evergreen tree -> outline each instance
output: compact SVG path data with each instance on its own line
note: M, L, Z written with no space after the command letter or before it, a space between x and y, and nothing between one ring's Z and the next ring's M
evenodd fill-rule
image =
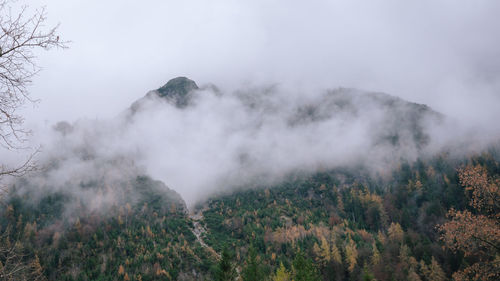
M250 246L248 253L248 257L246 262L246 266L244 267L242 271L241 276L244 281L260 281L264 280L266 276L265 271L265 270L261 264L257 256L257 252L253 246Z
M234 265L233 265L231 256L227 249L224 249L221 256L221 259L217 267L215 274L215 280L220 281L230 281L235 280L237 274Z
M365 265L363 269L363 273L362 278L363 281L374 281L376 280L374 276L370 271L366 265Z
M321 279L318 273L311 260L305 257L303 253L299 251L293 261L293 273L294 277L293 280L296 281L314 281L319 280Z

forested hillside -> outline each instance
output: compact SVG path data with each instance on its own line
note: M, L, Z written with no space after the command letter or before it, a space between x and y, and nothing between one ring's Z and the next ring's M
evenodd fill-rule
M156 182L147 177L140 176L130 181L137 198L129 198L126 189L115 195L126 198L119 203L108 207L104 214L100 210L89 211L87 206L77 204L78 199L62 191L44 195L36 202L32 202L29 195L11 197L4 203L0 221L3 235L2 242L5 250L0 257L2 262L1 271L14 273L5 280L19 280L23 279L52 280L174 280L189 275L191 280L203 279L213 261L211 256L195 242L195 237L191 231L192 225L182 200L157 189L161 182ZM75 208L70 216L64 206L73 201ZM23 270L15 271L20 266L28 267Z
M240 192L211 199L204 213L206 226L209 230L206 239L216 250L228 250L236 264L248 266L251 262L249 251L250 247L256 250L260 265L257 269L276 280L449 280L453 273L462 271L475 262L489 264L488 269L478 269L468 277L474 280L497 280L500 276L498 260L499 231L498 208L500 167L491 154L486 154L464 161L451 161L444 154L429 161L419 161L413 164L403 164L389 176L372 176L358 172L338 171L319 173L312 177L291 179L281 185ZM491 183L491 193L481 199L488 206L491 217L489 233L485 234L485 242L477 247L486 249L466 249L470 252L463 252L461 246L446 249L440 238L450 225L440 226L456 215L447 216L448 210L469 210L476 215L482 212L473 204L469 204L474 190L462 186L459 175L466 164L479 169L477 176L489 175L489 182L476 188L483 188ZM304 267L312 277L303 278L294 261L305 258L301 263L310 264ZM468 240L451 241L447 246L454 243L478 243L479 236L475 238L470 236ZM479 223L469 219L468 224ZM464 277L456 280L470 280Z
M342 88L323 92L313 99L284 104L275 88L253 89L224 95L213 86L198 87L195 82L180 76L140 99L115 119L108 121L83 120L72 124L61 122L53 127L39 170L13 180L2 195L0 210L0 279L7 280L378 280L498 280L500 276L499 250L500 244L500 154L496 143L476 151L469 148L470 138L454 142L439 140L448 125L446 117L425 106L387 95ZM167 183L172 176L181 187L169 186L149 175L151 169ZM141 134L151 129L147 139ZM229 117L240 114L240 121ZM161 126L150 126L159 119Z
M500 280L500 1L288 1L202 1L134 1L0 0L0 281L490 281Z
M2 272L12 271L21 266L26 267L5 280L31 279L34 275L39 280L204 280L224 279L229 276L248 280L449 280L454 273L466 271L476 262L489 265L487 278L477 277L472 280L495 280L499 277L498 256L498 201L489 202L483 197L484 204L494 204L485 210L469 202L479 198L463 186L466 182L459 180L464 167L477 167L489 177L485 180L496 186L491 191L497 200L500 166L495 159L498 155L494 152L460 161L450 159L444 154L427 161L418 161L412 164L404 163L390 175L375 175L359 170L341 169L317 173L313 176L291 175L287 181L276 186L261 186L216 196L201 205L206 232L201 236L206 244L222 255L222 259L210 249L201 245L193 233L193 222L188 216L182 201L165 195L154 186L160 184L146 177L138 177L130 184L141 196L135 199L129 198L109 208L105 214L88 212L83 205L73 212L71 217L66 217L63 206L73 199L62 192L46 194L33 204L28 194L21 196L14 195L3 202L1 221L3 247L13 251L2 253ZM452 232L447 233L443 225L452 219L446 214L451 210L469 210L478 216L484 211L493 214L488 243L465 251L461 247L443 247L458 242L439 239Z

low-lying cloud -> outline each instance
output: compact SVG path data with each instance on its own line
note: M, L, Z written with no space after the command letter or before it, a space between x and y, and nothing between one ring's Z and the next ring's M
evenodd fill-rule
M73 123L59 123L49 130L45 129L36 130L36 142L43 144L39 162L45 169L40 174L31 176L31 185L38 184L53 191L73 192L75 196L83 198L96 209L113 202L113 189L97 194L82 188L87 183L118 188L132 176L146 174L162 181L177 192L191 205L215 193L253 184L270 184L282 180L286 175L294 172L311 173L316 171L346 167L363 167L374 173L387 173L402 161L413 161L420 157L427 157L442 151L464 154L482 150L500 135L487 128L471 128L437 112L426 106L409 102L389 95L342 88L318 91L307 91L274 85L246 87L230 92L222 91L211 85L187 93L188 103L181 107L170 96L160 97L155 90L116 117L105 120L80 120ZM483 132L491 132L488 137Z

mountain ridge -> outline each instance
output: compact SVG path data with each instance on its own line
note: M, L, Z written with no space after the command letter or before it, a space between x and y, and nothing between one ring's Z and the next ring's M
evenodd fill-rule
M466 209L467 195L460 186L457 169L471 163L478 163L486 167L491 175L500 175L499 154L485 154L467 160L451 158L445 153L420 157L432 140L429 124L439 124L446 117L426 106L381 93L373 93L343 88L328 90L302 103L282 104L275 90L249 91L235 94L204 91L203 98L212 98L208 111L228 110L230 116L243 111L249 122L237 123L237 119L223 118L229 125L229 133L243 131L252 144L259 134L264 134L263 147L281 148L276 140L292 143L290 151L285 145L285 161L266 166L263 161L274 156L264 153L264 158L238 146L232 164L237 165L235 181L224 174L217 193L200 190L206 194L189 216L185 198L179 194L182 187L155 180L144 166L141 151L148 142L130 143L139 147L113 149L116 144L130 136L126 130L142 129L149 121L147 114L167 111L167 116L188 116L197 126L207 115L192 114L204 102L195 82L184 77L177 77L138 101L159 102L159 107L133 107L137 110L125 119L103 124L95 122L58 123L54 128L54 141L42 163L46 169L14 181L11 191L0 211L0 242L20 245L19 249L28 255L27 261L38 264L40 274L50 280L212 280L220 273L222 262L237 268L243 279L249 277L248 270L260 270L259 276L273 278L281 271L296 277L303 273L314 277L305 280L374 280L408 280L410 275L427 281L430 268L449 277L465 263L463 256L455 257L441 247L435 226L446 221L446 209ZM363 137L367 139L355 154L359 161L330 165L326 162L306 162L307 154L318 150L302 152L293 139L308 134L301 145L317 146L321 156L326 155L343 133L350 133L355 126L353 142ZM173 131L174 140L185 142L187 122L178 122L182 124ZM155 159L181 166L183 151L170 159L155 153ZM366 162L373 161L380 169L385 158L397 164L382 172L373 169ZM297 152L300 165L274 171L272 165L288 164ZM268 141L268 132L285 133L286 137ZM162 147L169 144L169 139L159 134ZM321 136L333 139L320 147ZM415 158L407 157L414 154L397 153L406 149L414 151ZM142 118L143 123L133 127L134 118ZM267 175L275 177L275 181L259 180ZM194 178L200 174L184 172L184 176ZM204 154L213 167L219 163ZM220 102L229 96L234 103ZM327 129L329 134L314 135ZM251 269L257 258L260 265ZM208 167L200 165L199 173ZM8 266L0 254L2 265ZM153 126L157 135L161 129ZM264 169L252 171L256 166ZM165 176L163 181L172 184ZM231 147L223 146L221 152Z

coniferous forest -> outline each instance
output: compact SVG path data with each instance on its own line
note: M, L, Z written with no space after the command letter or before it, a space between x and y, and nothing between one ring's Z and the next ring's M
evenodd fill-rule
M500 125L500 1L292 1L164 0L132 1L0 0L0 281L151 281L155 280L212 281L500 281Z
M260 186L215 196L197 207L201 217L190 216L182 200L174 193L167 195L154 188L160 183L141 176L130 180L131 188L140 189L141 199L130 199L123 193L123 202L108 209L105 215L93 214L80 204L70 217L66 217L63 202L71 199L60 193L46 194L34 203L27 203L25 198L13 196L4 201L1 219L2 233L2 272L14 272L10 280L21 278L36 280L333 280L449 280L452 276L457 280L497 280L499 276L498 251L499 236L498 206L500 166L496 159L498 153L493 150L468 159L452 160L444 154L427 161L418 161L412 164L404 163L389 175L370 175L360 171L340 170L319 172L311 176L292 175L284 182L274 186ZM201 244L193 232L194 224L201 224L205 230L200 234ZM15 270L20 267L25 267L17 276Z

